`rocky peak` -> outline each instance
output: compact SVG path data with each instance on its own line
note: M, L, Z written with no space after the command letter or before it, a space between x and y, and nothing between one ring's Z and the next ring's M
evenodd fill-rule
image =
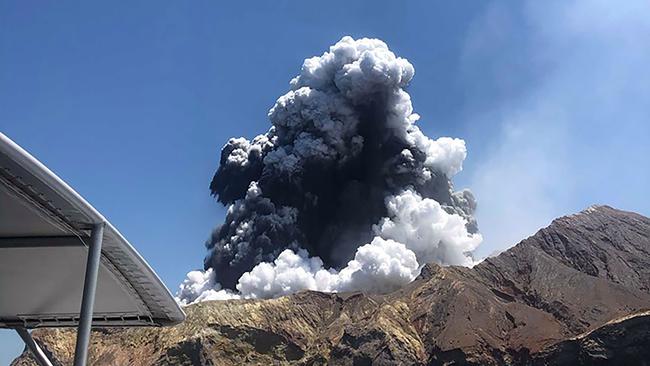
M520 246L534 246L564 264L581 272L619 284L633 290L650 291L650 219L635 213L618 210L605 205L593 205L577 214L562 217L553 221L550 226L540 230L533 236L523 241Z

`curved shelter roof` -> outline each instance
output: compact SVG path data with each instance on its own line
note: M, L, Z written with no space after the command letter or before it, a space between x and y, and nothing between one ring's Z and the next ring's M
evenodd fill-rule
M98 223L105 223L92 322L93 326L160 326L176 324L184 320L185 315L154 271L123 236L95 209L75 191L36 159L0 132L0 328L59 326L78 326L85 272L92 227Z

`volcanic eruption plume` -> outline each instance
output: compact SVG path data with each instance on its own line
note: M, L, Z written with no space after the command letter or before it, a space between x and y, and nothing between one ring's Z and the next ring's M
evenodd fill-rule
M481 241L473 215L476 204L470 190L454 191L450 179L462 169L467 150L463 140L445 137L433 140L423 134L416 124L419 118L413 111L410 97L405 88L414 76L414 67L405 59L398 57L381 40L344 37L321 56L305 59L299 75L290 81L290 90L278 99L267 115L272 125L267 132L252 139L232 138L223 146L219 166L209 187L217 200L228 207L224 223L216 228L207 243L208 254L202 271L192 271L181 285L178 297L181 303L236 297L267 298L302 290L388 292L411 281L426 262L472 266L471 253Z

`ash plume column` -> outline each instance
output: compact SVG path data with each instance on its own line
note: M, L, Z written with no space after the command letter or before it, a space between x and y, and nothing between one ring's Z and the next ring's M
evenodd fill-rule
M248 297L269 297L305 288L333 291L364 288L384 276L383 282L391 283L394 273L401 283L411 280L426 261L436 261L443 264L472 264L470 253L481 241L473 215L477 203L469 190L454 192L451 178L461 170L466 154L465 141L444 137L433 140L423 134L415 124L419 117L413 110L409 94L404 90L414 75L414 67L405 59L398 57L381 40L344 37L322 55L305 60L299 75L290 81L290 90L278 99L269 112L270 130L250 140L243 138L231 138L222 149L220 163L210 186L213 195L228 208L224 223L216 228L207 244L209 252L204 263L205 273L192 275L198 282L188 278L181 287L193 294L186 298L190 302L199 297L194 290L210 287L217 292L222 286ZM279 291L258 291L262 285ZM297 272L305 275L294 282ZM376 268L384 268L383 274L377 273ZM399 263L390 264L395 257Z

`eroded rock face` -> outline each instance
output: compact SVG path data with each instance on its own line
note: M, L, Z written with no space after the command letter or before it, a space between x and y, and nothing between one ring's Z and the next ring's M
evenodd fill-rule
M93 332L89 365L231 365L235 364L358 365L407 365L593 364L616 362L620 364L643 364L638 361L648 359L650 315L642 312L650 307L650 219L600 205L558 220L509 250L472 268L427 265L415 281L399 291L386 295L302 293L271 300L236 300L203 303L187 307L187 322L171 328L98 330ZM35 337L60 365L71 364L75 338L73 330L42 329L33 333ZM25 351L13 365L33 365Z
M566 365L566 366L583 364L594 365L650 365L650 312L640 312L612 321L592 331L571 339L557 343L535 357L530 363L536 365Z

